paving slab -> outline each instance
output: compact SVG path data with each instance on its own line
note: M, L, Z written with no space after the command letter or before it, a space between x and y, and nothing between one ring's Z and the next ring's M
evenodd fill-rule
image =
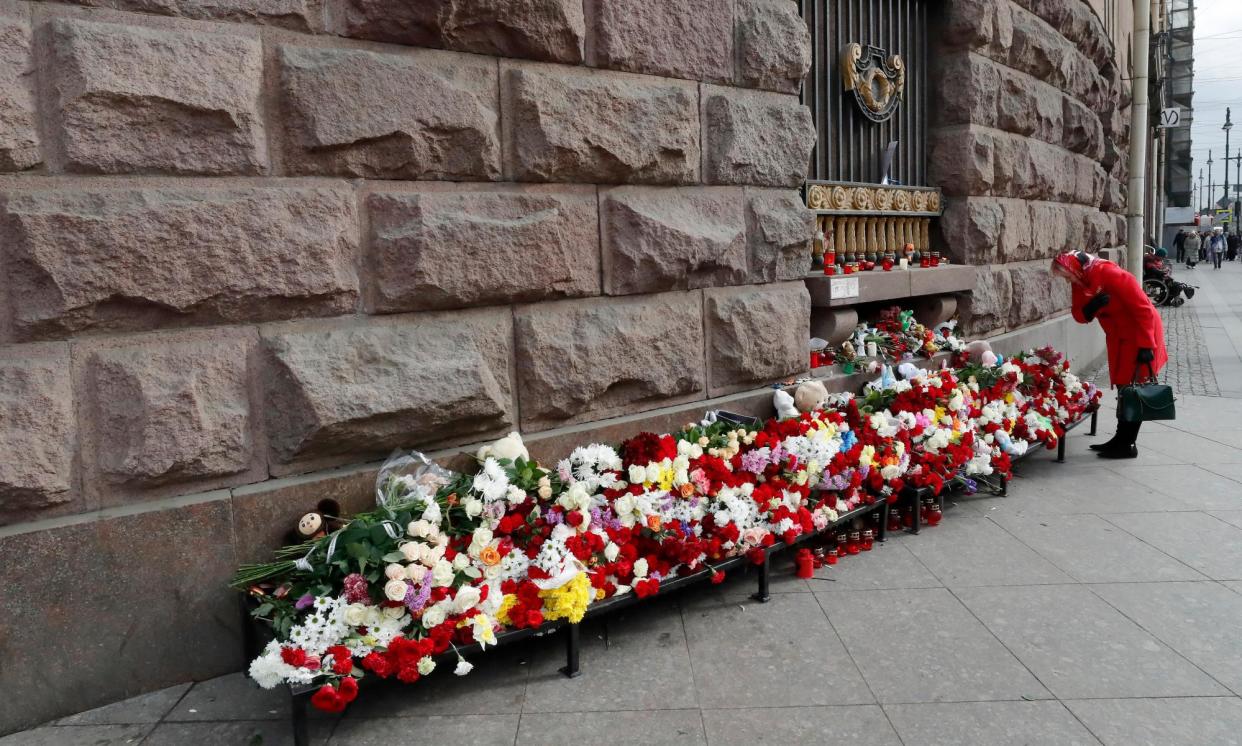
M516 742L518 746L577 746L600 741L603 733L608 742L637 746L664 746L668 744L706 744L702 715L698 709L681 710L560 713L523 715Z
M918 560L947 587L953 588L973 586L1056 583L1072 582L1071 578L988 518L963 514L959 517L947 516L940 526L903 539L904 543Z
M525 696L524 714L547 712L590 712L616 710L697 709L698 703L680 608L675 600L664 599L650 607L634 606L581 631L581 677L570 679L558 672L565 664L565 646L559 639L547 641L536 648Z
M972 701L995 699L1049 699L1048 691L1007 651L983 625L946 589L915 589L908 590L817 593L834 625L880 703Z
M1237 694L1242 694L1242 635L1238 632L1242 621L1242 596L1215 582L1174 582L1168 583L1107 584L1090 586L1093 591L1144 629Z
M1094 514L1179 511L1195 509L1191 505L1140 484L1107 466L1092 454L1093 466L1067 470L1054 463L1045 471L1031 472L1024 464L1019 466L1008 497L979 497L970 502L976 510L989 515L998 512L1033 514ZM1126 464L1138 464L1141 458Z
M1200 696L1229 694L1225 688L1085 588L1077 585L963 589L956 592L960 599L1057 698L1176 696Z
M854 746L902 746L900 740L880 707L875 705L856 706L751 708L727 710L705 710L703 714L708 741L713 746L749 746L753 744L800 744L804 743L847 744Z
M140 744L153 728L150 724L108 724L102 725L67 726L46 726L14 734L0 738L0 745L5 746L128 746L132 744Z
M1113 515L1107 516L1107 520L1164 552L1216 580L1242 580L1242 530L1206 513L1186 512L1187 513Z
M1061 703L1054 701L1019 701L1011 702L943 703L888 705L883 708L906 746L959 746L964 743L992 746L1095 746L1099 743L1091 734Z
M815 571L815 577L808 581L810 589L820 592L942 587L942 583L914 556L905 544L901 535L895 534L885 543L876 542L870 552L843 558L835 565L827 565Z
M766 706L802 706L874 703L872 695L813 594L789 593L776 595L767 603L729 601L708 595L685 599L683 618L698 699L702 707L719 708Z
M89 725L157 723L164 717L192 686L189 682L135 697L64 718L56 722L57 725Z
M1224 698L1106 699L1067 701L1066 706L1107 746L1239 746L1242 742L1242 699Z
M1242 528L1242 510L1237 511L1210 511L1209 514L1218 519L1237 527Z
M503 715L480 715L385 718L344 720L338 726L328 742L332 746L387 746L411 742L416 738L418 743L437 744L470 744L474 746L512 746L516 739L520 716L516 714ZM262 746L271 746L265 740Z
M157 726L142 746L211 746L229 744L252 746L293 746L294 740L291 725L288 721L232 721L228 722L166 722ZM312 746L323 746L328 743L333 730L338 723L334 720L319 720L308 723L308 732Z
M195 684L166 716L168 722L191 721L257 720L288 720L290 716L290 699L287 688L281 687L264 690L242 673L238 672Z
M1206 576L1095 515L1013 515L1001 513L991 519L1011 534L1079 582L1124 582L1188 580L1207 580Z
M1219 510L1242 509L1242 483L1198 465L1185 464L1179 465L1146 466L1119 466L1112 468L1115 472L1146 488L1155 490L1174 499L1178 502L1198 510Z

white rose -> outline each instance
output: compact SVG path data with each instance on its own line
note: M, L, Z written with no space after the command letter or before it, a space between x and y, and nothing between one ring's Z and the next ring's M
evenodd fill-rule
M425 547L423 550L421 559L423 564L429 567L433 566L444 556L445 547L438 545L437 546Z
M541 499L546 500L551 497L552 491L550 484L548 485L541 485L538 489L538 495Z
M442 520L442 512L439 503L434 500L430 500L422 515L422 519L430 523L434 526L438 526Z
M394 563L386 566L385 571L385 576L390 580L396 580L404 578L406 574L405 567L399 564Z
M400 546L401 552L407 561L412 562L416 562L420 560L422 556L422 545L415 542L408 542Z
M614 512L620 517L628 516L634 512L635 508L635 500L633 496L627 493L617 498L614 502Z
M419 660L417 664L417 669L420 674L424 676L430 674L435 669L436 665L434 661L429 656L425 656Z
M458 553L454 558L452 564L453 569L459 571L464 569L470 565L470 559L467 555Z
M411 536L417 538L424 538L430 535L433 530L432 524L426 520L420 519L409 523L407 527L407 533Z
M440 605L435 605L424 611L422 618L422 623L425 628L430 629L435 627L444 622L447 615L445 609Z
M462 505L468 517L473 518L481 514L483 507L483 502L475 498L471 497L463 501Z
M646 479L646 471L644 467L633 463L628 469L628 481L632 484L642 484Z
M432 579L435 586L442 587L450 585L454 577L454 569L452 563L442 558L437 560L432 570Z
M423 565L419 564L411 564L405 568L407 579L415 583L421 583L425 577L428 569Z
M610 542L606 547L604 551L605 556L609 563L614 562L619 554L619 547L616 543Z
M465 612L477 605L481 598L481 593L479 589L473 586L465 586L459 589L455 597L453 606L454 612L460 614Z
M646 479L645 481L654 483L659 481L660 475L660 469L657 464L651 463L646 466Z
M406 611L405 607L399 606L387 606L382 609L383 616L393 620L400 618Z
M392 579L384 587L385 596L390 600L396 602L403 601L407 592L408 584L403 580Z
M635 577L640 578L646 577L649 568L646 558L640 558L633 563L633 573Z
M346 607L343 614L345 623L353 627L365 625L367 613L367 607L359 603L353 603Z

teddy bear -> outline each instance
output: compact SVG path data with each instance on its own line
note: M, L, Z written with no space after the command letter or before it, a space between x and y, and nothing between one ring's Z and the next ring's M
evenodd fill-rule
M990 344L987 340L976 340L969 343L965 346L965 351L971 363L980 364L987 367L995 366L999 360L998 356L992 351Z
M809 413L822 408L829 395L827 389L821 381L807 381L798 386L794 394L794 403L798 412Z

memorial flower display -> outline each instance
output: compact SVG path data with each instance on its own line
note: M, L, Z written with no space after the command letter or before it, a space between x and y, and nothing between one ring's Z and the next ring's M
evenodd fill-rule
M619 445L585 444L551 467L533 461L517 432L477 451L475 473L451 473L416 453L389 460L377 478L376 507L311 541L277 550L275 562L241 567L232 585L253 596L253 616L269 624L273 637L248 670L260 686L318 685L311 702L320 709L339 713L358 695L358 680L369 675L412 683L436 670L438 659L464 646L488 648L505 632L581 621L593 604L619 596L653 597L669 579L699 574L715 583L724 579L718 563L744 555L762 564L769 549L824 530L851 510L883 500L893 504L905 487L926 487L935 492L1010 471L1012 458L1039 444L1049 447L1098 403L1100 393L1074 376L1060 354L1045 348L988 365L964 365L872 385L865 395L832 395L822 409L747 426L709 418L670 434L640 433ZM463 676L474 666L459 655L453 672Z

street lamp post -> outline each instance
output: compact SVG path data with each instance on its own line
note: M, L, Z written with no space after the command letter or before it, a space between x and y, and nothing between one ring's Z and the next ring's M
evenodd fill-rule
M1214 199L1214 182L1212 176L1212 168L1213 162L1211 149L1209 151L1207 162L1208 168L1208 183L1209 185L1208 196L1209 201ZM1211 208L1211 202L1208 202L1205 206Z
M1227 106L1226 115L1226 120L1222 128L1226 135L1225 148L1226 146L1224 173L1224 196L1226 201L1228 201L1229 195L1228 163L1230 159L1229 156L1229 139L1230 131L1232 127L1230 110Z
M1203 170L1201 167L1198 179L1198 199L1200 206L1197 210L1201 215L1204 208L1204 179Z

